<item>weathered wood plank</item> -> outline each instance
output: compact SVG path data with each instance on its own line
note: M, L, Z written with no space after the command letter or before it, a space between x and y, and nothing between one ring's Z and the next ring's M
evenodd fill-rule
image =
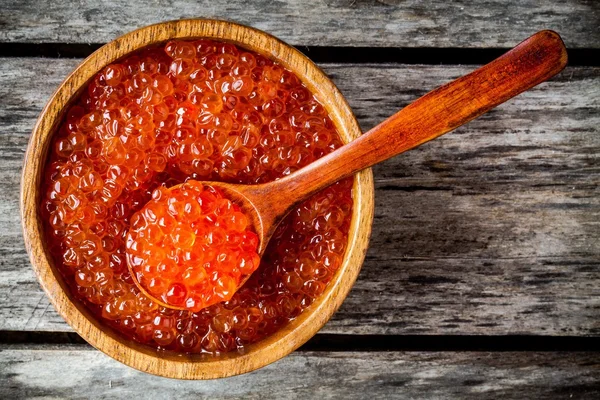
M600 334L600 186L600 68L569 68L557 78L517 98L455 132L376 167L376 215L370 250L358 282L343 306L323 331L331 333L396 334L504 334L595 335ZM0 183L5 188L0 194L0 330L70 330L54 311L36 283L22 244L18 213L18 184L21 159L31 127L51 91L78 61L72 60L38 59L0 59ZM345 94L366 130L423 93L472 69L467 67L336 65L323 65Z
M500 353L466 352L399 352L359 353L297 352L265 368L248 374L220 380L204 381L181 381L152 376L129 368L86 346L35 347L23 348L11 346L0 348L0 398L123 398L143 394L146 399L192 399L200 398L223 399L237 398L268 399L323 398L362 399L367 392L371 398L435 398L520 399L524 398L549 399L565 398L592 399L600 397L600 357L598 353L514 352Z
M118 0L103 1L81 0L76 3L41 0L4 0L0 12L0 42L34 42L103 43L131 30L150 24L172 19L200 17L229 19L265 30L295 45L406 47L511 47L538 30L553 29L562 34L569 48L598 48L600 44L600 32L597 25L600 20L600 5L594 0L575 0L563 2L528 0L523 1L483 0L472 2L427 2L416 0L354 0L254 1L172 0L168 1Z

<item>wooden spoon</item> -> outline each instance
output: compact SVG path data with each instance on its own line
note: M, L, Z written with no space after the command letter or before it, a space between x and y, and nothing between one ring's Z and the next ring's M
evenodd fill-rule
M205 184L220 188L228 198L240 205L250 220L260 240L258 253L262 256L272 235L280 222L292 208L315 193L346 177L440 136L470 121L511 98L557 74L567 65L567 55L564 43L556 32L545 30L537 33L494 61L425 95L355 140L290 175L278 180L258 185L246 185L217 182L202 182ZM239 283L238 289L247 281L249 275Z

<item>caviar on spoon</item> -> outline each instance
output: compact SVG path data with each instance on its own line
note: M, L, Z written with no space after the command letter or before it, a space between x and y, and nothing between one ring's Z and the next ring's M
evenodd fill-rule
M217 303L230 300L240 283L245 280L259 267L260 259L258 252L259 238L252 230L248 219L237 204L233 203L216 187L203 185L199 182L191 180L185 183L168 188L161 186L154 191L151 200L131 218L131 225L126 239L127 261L131 274L141 291L161 305L173 308L197 311Z
M201 183L189 182L173 191L183 191L187 186L201 188L206 185L222 192L248 219L250 228L258 234L257 247L253 245L248 259L255 260L255 252L262 254L279 223L293 207L318 191L346 177L444 134L468 122L511 98L557 74L566 66L567 56L563 42L555 32L543 31L532 36L501 57L469 74L430 92L355 140L290 175L272 182L256 185L242 185L214 182ZM223 277L234 276L239 279L225 278L228 296L234 295L233 281L240 288L250 276L242 271L252 272L257 266L251 261L248 268L244 270L245 266L232 264L221 269L222 276L216 273L206 289L210 293L223 293ZM218 248L206 238L205 256L213 260ZM194 223L194 219L187 220L183 209L176 212L175 218L186 226ZM170 236L176 241L182 224L171 224ZM189 300L185 308L196 310L197 301ZM205 232L208 238L219 226L209 226ZM129 260L134 260L132 246L128 246ZM184 277L178 284L182 286L191 284ZM178 292L164 295L177 297ZM157 266L149 262L146 266L152 268ZM249 224L244 224L244 233Z

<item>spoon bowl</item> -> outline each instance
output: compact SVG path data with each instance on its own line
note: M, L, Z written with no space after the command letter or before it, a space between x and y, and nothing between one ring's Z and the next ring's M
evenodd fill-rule
M277 208L270 204L265 206L264 197L269 195L271 188L270 184L254 185L232 184L224 182L212 181L201 181L202 186L209 186L222 192L226 198L239 206L242 212L248 219L253 231L258 235L259 241L257 252L259 256L263 256L268 245L270 239L279 223L287 214L274 212ZM140 291L147 297L161 306L179 310L185 310L188 308L167 303L161 299L151 294L149 290L141 283L128 257L127 267L134 282ZM237 285L238 289L242 287L251 276L251 274L245 274ZM182 187L185 183L171 186L169 189L174 189Z

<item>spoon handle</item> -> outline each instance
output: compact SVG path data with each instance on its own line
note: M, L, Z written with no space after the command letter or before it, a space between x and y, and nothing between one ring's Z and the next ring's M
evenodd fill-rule
M568 61L565 47L559 35L555 32L546 30L535 34L505 54L488 64L423 96L355 140L277 182L299 201L347 176L415 147L444 134L468 122L522 92L550 78L562 70Z

